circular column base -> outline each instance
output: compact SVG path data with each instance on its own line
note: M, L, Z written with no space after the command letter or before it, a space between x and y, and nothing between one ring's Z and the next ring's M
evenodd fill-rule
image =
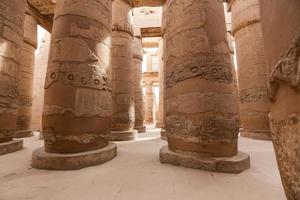
M166 129L165 131L165 129L161 129L161 139L167 141Z
M32 162L31 164L33 168L41 169L54 170L74 170L101 164L111 160L117 155L117 144L111 143L106 147L91 151L79 153L69 154L63 154L49 153L45 152L43 147L37 149L33 151L32 156Z
M135 128L138 132L139 133L145 133L146 131L146 126L141 126L139 127L134 127L134 130Z
M247 138L249 138L259 140L266 140L271 141L272 139L271 135L271 131L250 131L242 130L241 132L241 136Z
M250 157L247 153L240 152L235 156L231 157L217 158L212 157L202 156L198 154L178 152L173 152L169 150L168 146L163 146L160 150L160 162L163 163L190 168L216 172L230 173L237 174L241 172L250 168Z
M23 147L23 140L18 139L14 139L14 140L8 142L0 143L0 155L2 155L15 152L22 149Z
M28 130L16 131L14 134L14 138L19 138L32 137L34 134L34 130L30 130L32 129Z
M111 131L111 140L114 141L126 141L135 140L138 136L138 131L136 130L131 130L129 131Z

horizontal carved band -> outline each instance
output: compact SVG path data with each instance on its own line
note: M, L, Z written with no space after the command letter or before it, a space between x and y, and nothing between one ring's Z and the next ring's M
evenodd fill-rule
M267 99L268 99L268 93L267 88L253 88L255 89L241 90L240 93L240 101L241 103L245 103L254 102L263 101Z
M59 68L55 68L47 70L45 85L45 89L47 89L55 82L60 80L61 81L66 85L70 85L78 87L92 88L93 89L109 91L111 92L112 90L108 76L104 70L100 69L100 67L94 65L90 65L86 66L88 64L86 64L82 66L77 66L79 65L73 66L71 63L70 65L66 65Z
M273 100L276 94L280 84L280 82L284 82L293 88L295 88L299 93L300 89L300 32L295 38L290 46L286 52L279 61L273 70L270 77L269 81L270 99Z

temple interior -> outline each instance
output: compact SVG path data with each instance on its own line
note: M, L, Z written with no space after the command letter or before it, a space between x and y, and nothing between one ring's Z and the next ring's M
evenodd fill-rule
M275 1L271 0L0 0L0 200L228 200L300 200L300 0Z

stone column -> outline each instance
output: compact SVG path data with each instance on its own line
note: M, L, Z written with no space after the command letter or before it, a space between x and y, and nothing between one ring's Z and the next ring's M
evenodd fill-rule
M296 0L275 1L269 0L260 0L261 15L261 19L267 62L271 70L271 74L269 80L269 87L271 103L270 115L269 115L272 133L273 144L275 149L278 165L286 195L288 200L300 200L300 78L299 80L300 69L300 1Z
M13 152L22 149L23 144L22 140L13 140L13 136L15 132L18 110L18 103L19 89L18 85L19 79L19 73L21 66L21 56L23 41L25 10L25 1L15 0L1 0L0 3L0 155Z
M206 170L230 173L238 173L250 167L250 159L248 155L238 151L238 138L239 128L238 111L234 93L232 68L230 58L230 53L226 37L226 30L223 3L217 0L208 1L202 0L167 0L166 19L166 30L164 38L164 44L166 49L164 57L165 61L165 85L166 89L165 98L165 123L168 142L168 146L163 147L160 152L160 162L165 163Z
M25 14L24 32L24 36L22 52L22 64L21 64L19 88L20 88L19 103L17 122L16 127L16 131L14 135L15 138L28 137L32 136L34 132L31 126L32 112L33 85L34 59L35 61L35 51L37 47L37 22L31 15Z
M41 133L42 129L42 117L44 101L44 87L47 68L48 59L49 55L50 43L51 35L47 32L46 32L42 39L36 52L35 61L34 73L33 88L33 93L32 114L32 128L38 131Z
M271 138L268 115L270 108L267 93L267 88L268 68L265 60L263 40L262 36L259 11L258 0L236 0L231 1L232 23L233 28L232 33L235 39L236 43L237 59L239 68L238 69L238 76L240 97L241 109L241 121L243 129L241 133L242 136L255 139L270 140Z
M134 140L137 136L137 132L134 128L135 116L135 110L134 101L135 90L133 78L133 61L132 59L133 55L132 51L133 39L133 34L131 10L131 1L121 0L112 0L113 8L113 13L112 22L113 26L112 39L112 55L111 62L113 73L113 110L112 133L112 140Z
M153 112L154 98L153 87L153 83L151 82L146 82L145 85L145 118L146 124L153 124L154 120L153 117L154 113Z
M164 75L163 58L163 41L161 38L159 41L159 46L158 55L160 63L159 66L159 100L158 111L158 115L157 120L156 127L161 128L165 127L164 126L164 90L164 86L163 88L164 82Z
M135 81L135 124L134 129L138 130L139 133L146 132L145 119L145 114L144 99L142 81L142 66L143 56L142 41L140 36L136 36L134 39L133 44L133 60L134 74L135 76L133 80Z
M45 146L34 151L32 158L32 166L36 168L49 169L77 169L102 163L112 159L116 154L116 145L109 143L111 125L112 105L111 70L109 66L111 41L111 0L105 0L100 1L96 0L84 1L61 0L57 1L51 38L51 44L49 60L45 84L45 95L43 117L43 134L45 142Z

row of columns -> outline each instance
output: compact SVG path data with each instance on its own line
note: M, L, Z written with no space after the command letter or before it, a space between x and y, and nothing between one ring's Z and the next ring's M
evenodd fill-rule
M134 82L133 78L138 71L135 67L141 64L139 53L135 50L140 44L139 38L133 35L130 12L132 3L126 0L80 1L61 0L57 4L54 19L50 54L45 85L45 100L43 118L44 147L33 151L32 167L47 169L76 169L106 162L116 156L116 145L109 140L125 140L135 138L134 124L142 106L135 102L141 101L141 87L140 80ZM223 5L220 1L166 0L164 7L163 53L164 73L164 123L168 144L160 150L160 162L201 169L231 173L238 173L250 167L250 159L248 155L238 151L239 115L236 97L233 69L226 34ZM291 11L287 13L278 10L282 4L269 1L260 1L263 25L261 31L258 0L241 1L237 0L230 3L233 17L233 32L237 45L237 54L240 67L238 74L243 132L244 136L262 139L270 139L270 127L267 115L269 110L273 141L284 186L289 200L297 200L299 196L299 135L298 104L299 100L297 75L299 60L299 14L300 4L292 0L284 5ZM25 18L24 3L14 0L3 0L0 15L1 66L0 77L0 146L8 142L20 148L23 142L12 140L14 133L28 132L29 106L31 92L26 85L32 84L32 57L36 44L33 37L25 37L23 28L24 22L32 23L29 17ZM281 30L281 38L270 36L279 24L270 23L267 13L269 7L275 11L272 20L278 23L284 21L286 28ZM20 51L24 48L26 60L23 65ZM21 79L25 83L20 90L18 84ZM268 68L265 62L264 52L267 52ZM270 72L269 84L265 83ZM143 121L137 125L143 127Z

